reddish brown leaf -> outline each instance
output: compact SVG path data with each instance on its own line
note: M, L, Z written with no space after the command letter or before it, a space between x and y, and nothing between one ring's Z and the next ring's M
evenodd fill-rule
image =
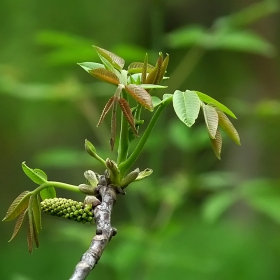
M32 253L33 249L34 235L34 228L33 223L32 219L33 221L32 209L27 209L29 210L28 213L28 228L27 237L28 249L29 253Z
M117 85L120 83L118 77L112 72L104 68L99 68L91 70L90 69L89 73L96 78L100 79L101 80L112 84Z
M2 220L5 221L10 221L12 220L22 213L28 206L29 199L30 195L31 195L29 191L24 191L14 200L10 206L4 219Z
M154 83L154 84L158 84L160 81L160 77L162 69L163 57L162 53L160 51L159 56L159 57L156 64L157 68L157 72L156 77Z
M133 131L136 136L138 133L135 126L134 118L128 103L124 98L119 98L119 100L118 100L122 111L125 117Z
M150 95L146 90L139 86L134 84L130 84L130 85L125 86L125 90L139 103L144 107L147 109L152 112L153 111L153 107L152 100Z
M117 97L113 96L108 100L108 101L105 106L103 110L97 125L97 127L102 123L105 117L111 108L113 104L114 100Z
M21 227L25 216L27 212L27 209L21 213L18 217L17 221L15 225L13 233L9 241L8 242L12 241L16 236Z
M121 70L124 66L125 62L124 59L109 51L99 47L95 46L94 47L98 53L100 55L109 61L116 69Z

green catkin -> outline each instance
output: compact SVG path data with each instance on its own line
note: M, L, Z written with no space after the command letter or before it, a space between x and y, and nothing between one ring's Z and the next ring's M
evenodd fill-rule
M86 204L69 199L61 198L54 198L52 199L46 199L41 202L41 209L44 213L55 216L61 217L83 223L90 222L93 220L93 209L91 204Z

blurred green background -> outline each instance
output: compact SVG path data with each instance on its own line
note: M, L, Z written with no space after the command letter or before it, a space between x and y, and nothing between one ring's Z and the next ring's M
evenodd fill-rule
M194 89L208 94L231 108L239 118L233 122L240 134L242 146L238 146L225 138L221 161L216 159L210 145L205 127L201 118L190 130L176 119L172 106L167 109L156 126L146 147L146 151L136 164L140 169L151 168L155 171L149 179L130 185L125 196L119 198L113 213L113 224L118 230L118 234L108 245L98 265L87 279L190 279L194 280L231 279L247 280L280 279L280 174L280 134L280 27L279 2L275 0L258 1L250 0L205 1L183 0L164 1L159 0L47 1L24 1L2 0L0 6L0 57L1 201L0 208L3 218L9 205L21 191L34 189L35 185L21 171L21 162L25 160L30 167L44 169L50 179L75 184L84 183L83 171L90 169L102 173L102 168L84 152L84 138L90 139L103 157L115 158L116 153L109 150L109 119L97 130L96 125L103 106L115 88L95 80L78 66L77 62L99 60L91 45L96 45L112 51L126 59L126 65L134 61L142 61L146 51L153 65L159 51L168 52L170 56L168 90L157 92L158 96L176 90ZM40 248L31 255L27 253L26 233L24 228L13 242L7 244L15 223L1 223L1 248L0 277L7 280L68 279L82 254L88 248L95 228L43 215L43 231L40 235ZM58 195L83 201L83 196L58 190Z

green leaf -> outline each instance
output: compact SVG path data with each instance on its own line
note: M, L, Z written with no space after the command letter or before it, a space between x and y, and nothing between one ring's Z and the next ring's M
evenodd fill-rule
M208 222L212 223L216 221L228 208L236 202L238 198L233 192L229 191L223 191L213 195L204 203L202 211L203 218Z
M101 59L104 58L112 64L116 69L121 70L123 68L125 63L124 59L111 52L99 47L95 46L93 46L97 52L98 54Z
M48 188L44 188L40 193L41 199L43 200L45 199L56 198L56 191L54 187L46 187Z
M38 173L34 170L30 168L23 162L22 164L22 168L25 174L34 182L40 185L47 182L44 175L42 176L43 173L46 174L42 171L40 169Z
M36 173L47 181L48 177L47 179L47 174L43 171L40 169L34 169L34 170Z
M194 124L196 119L197 119L199 113L201 102L197 94L193 91L186 90L185 92L182 92L178 90L177 89L174 93L173 98L173 105L175 112L180 120L184 123L189 127L190 127Z
M120 185L120 187L125 188L131 183L135 181L139 174L139 168L136 169L131 172L126 176L125 177L125 178L121 180Z
M217 131L219 118L218 119L218 114L215 108L209 105L206 105L202 103L203 104L202 107L206 125L209 135L211 139L215 139L215 136Z
M13 201L8 210L6 214L6 215L2 221L10 221L17 217L18 216L23 212L24 212L27 207L28 207L29 199L32 193L28 191L24 191Z
M152 98L153 107L155 108L155 107L159 105L162 101L161 99L155 96L150 97Z
M222 142L222 137L220 132L218 128L215 135L215 138L210 138L213 150L214 150L215 154L219 160L221 160L221 156Z
M16 236L21 227L26 214L28 210L29 209L25 209L18 217L17 221L15 225L13 233L9 241L7 242L11 242Z
M128 73L134 74L137 73L142 73L143 68L145 65L145 63L139 62L135 62L131 63L128 67ZM154 67L153 65L147 64L147 67L146 72L149 73Z
M103 64L92 62L84 62L80 63L76 63L80 66L86 71L89 73L91 72L89 71L100 68L105 68Z
M217 111L219 119L219 125L225 132L236 144L241 145L239 135L235 128L228 118L221 110L217 109L216 111Z
M200 99L202 101L208 104L214 105L215 106L221 110L225 113L236 119L236 117L234 113L228 108L224 105L219 102L213 98L203 93L196 91L195 91L198 96Z
M35 199L34 197L33 205L32 206L34 221L35 228L37 233L39 233L42 229L41 213L40 202L40 196L38 195L37 194Z
M169 87L167 86L158 85L152 84L140 84L141 87L145 89L161 89Z

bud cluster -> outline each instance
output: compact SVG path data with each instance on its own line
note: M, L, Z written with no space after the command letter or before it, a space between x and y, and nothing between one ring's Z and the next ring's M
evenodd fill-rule
M92 204L86 204L69 199L61 198L54 198L52 199L46 199L41 202L41 209L44 213L55 216L61 217L79 222L84 222L82 223L91 222L93 219L93 209Z

